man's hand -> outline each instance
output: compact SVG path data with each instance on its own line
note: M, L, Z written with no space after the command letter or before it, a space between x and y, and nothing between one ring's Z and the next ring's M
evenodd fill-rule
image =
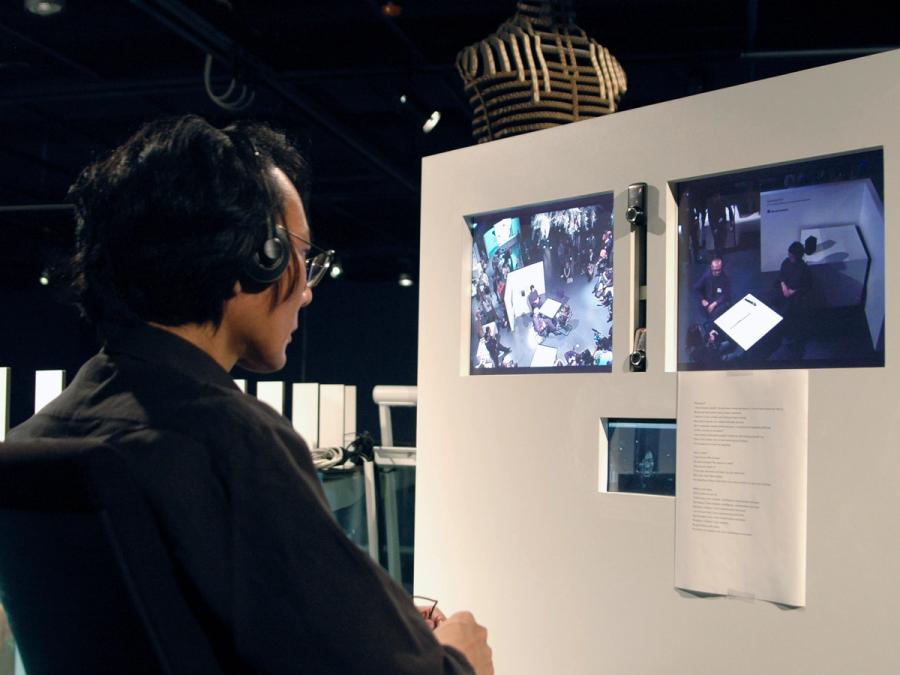
M468 611L454 613L449 619L440 623L435 630L434 635L440 643L454 647L463 653L473 667L477 675L492 675L494 671L492 661L492 651L487 642L487 630L476 622L473 615Z
M701 299L701 305L703 308L707 308L709 304L709 302L705 299Z
M428 626L433 630L439 625L447 620L447 618L439 608L436 606L417 606L416 608L425 621Z
M712 301L714 302L711 302L706 305L706 309L708 313L712 313L715 309L717 305L717 301Z

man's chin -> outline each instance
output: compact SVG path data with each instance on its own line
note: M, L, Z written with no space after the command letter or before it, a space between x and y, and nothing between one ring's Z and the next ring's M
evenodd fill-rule
M286 364L286 358L283 354L279 359L268 359L248 357L239 359L237 365L247 371L260 374L269 374L277 372L283 369Z

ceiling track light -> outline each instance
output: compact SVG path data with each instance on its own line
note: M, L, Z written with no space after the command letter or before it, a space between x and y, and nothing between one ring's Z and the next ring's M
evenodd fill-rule
M27 11L38 16L44 17L51 16L60 12L65 8L65 0L25 0L24 6Z
M400 274L398 280L398 284L402 287L406 288L411 287L415 284L410 274L404 272Z
M416 125L420 127L422 133L427 134L431 133L438 125L441 119L441 114L439 110L434 110L430 113L426 113L424 108L415 101L411 96L404 93L400 95L398 100L400 113L412 119Z

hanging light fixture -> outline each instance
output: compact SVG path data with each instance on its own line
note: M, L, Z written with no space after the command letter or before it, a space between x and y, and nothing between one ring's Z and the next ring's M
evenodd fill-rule
M332 263L329 272L329 274L332 279L336 279L340 277L343 273L343 268L341 263L339 259L335 259Z
M573 0L518 0L516 14L498 28L495 33L459 52L456 65L473 110L472 134L479 143L611 113L617 109L619 99L626 91L627 83L624 71L615 57L574 23Z

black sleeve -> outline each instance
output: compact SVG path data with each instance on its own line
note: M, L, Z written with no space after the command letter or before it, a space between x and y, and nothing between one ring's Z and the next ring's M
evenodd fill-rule
M303 442L286 423L282 429L248 425L246 420L202 419L202 413L191 421L199 428L211 429L208 439L187 438L180 434L139 433L119 440L137 460L134 468L168 539L172 554L190 592L195 595L197 611L238 671L259 673L356 673L387 674L472 673L472 669L461 653L439 644L402 588L347 538L329 512Z

